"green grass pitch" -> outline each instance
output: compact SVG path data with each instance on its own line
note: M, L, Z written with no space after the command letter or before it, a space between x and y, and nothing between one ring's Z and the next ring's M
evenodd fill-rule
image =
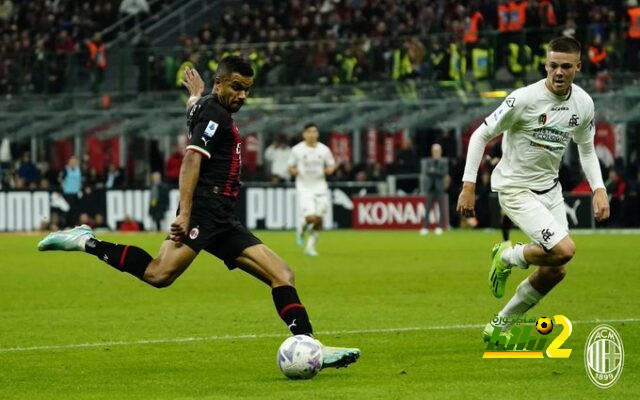
M346 369L324 371L311 381L289 381L277 370L275 351L288 332L275 313L268 287L240 271L228 272L222 263L205 253L169 288L158 290L116 271L87 254L35 251L40 236L0 235L0 399L327 399L532 398L637 398L640 393L640 235L574 235L578 250L564 282L529 315L543 316L566 315L573 323L573 333L563 347L574 349L569 359L481 359L485 347L480 339L481 327L498 311L527 272L519 270L512 273L504 300L495 300L486 285L491 245L500 239L499 232L449 232L442 236L419 237L416 232L374 232L340 231L322 234L319 244L320 258L306 258L295 245L293 232L258 232L259 236L295 268L298 290L310 314L318 338L328 345L361 347L362 356L358 363ZM619 331L625 346L625 368L618 383L607 391L596 388L588 379L583 365L584 343L596 320L607 320ZM105 239L138 245L155 254L163 236L141 233L137 235L103 235ZM522 234L515 232L514 240L524 240Z

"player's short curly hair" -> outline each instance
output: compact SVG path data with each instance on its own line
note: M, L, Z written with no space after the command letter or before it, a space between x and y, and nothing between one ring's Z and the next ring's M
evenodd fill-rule
M549 43L548 50L549 51L559 52L564 53L581 54L582 47L579 41L573 38L563 36L552 39Z
M221 77L219 78L227 77L234 73L238 73L243 76L250 77L254 77L254 72L252 67L250 63L245 59L241 57L237 56L227 56L221 60L216 70L215 77Z

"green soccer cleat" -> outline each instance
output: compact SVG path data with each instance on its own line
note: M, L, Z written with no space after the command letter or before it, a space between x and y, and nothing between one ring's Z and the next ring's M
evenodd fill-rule
M503 297L505 290L506 282L511 272L510 266L504 264L501 257L504 250L511 247L511 242L507 241L495 245L492 250L492 264L489 276L489 284L492 294L497 298Z
M92 229L87 225L82 225L69 229L51 233L38 243L38 250L41 251L60 250L65 251L84 251L85 249L84 245L89 238L95 238Z
M360 350L356 348L346 348L326 346L322 345L323 362L322 369L329 368L344 368L356 362L360 355Z
M491 323L488 323L485 327L482 333L482 338L483 342L488 343L489 343L493 333L494 327ZM510 330L506 332L501 332L499 336L501 337L505 337L506 338L506 342L504 343L509 343L513 335Z

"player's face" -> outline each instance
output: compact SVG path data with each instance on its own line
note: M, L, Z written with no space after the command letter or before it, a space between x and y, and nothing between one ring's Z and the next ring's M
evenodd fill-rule
M220 102L224 106L232 113L239 111L249 95L249 91L253 83L253 78L244 76L235 72L228 77L216 78L215 87L215 91Z
M575 77L576 73L581 68L581 64L579 55L575 53L566 53L551 51L547 52L547 60L545 66L547 73L547 86L555 95L563 95L567 93Z
M317 143L319 135L318 129L314 126L311 126L303 131L303 139L309 144L313 144Z

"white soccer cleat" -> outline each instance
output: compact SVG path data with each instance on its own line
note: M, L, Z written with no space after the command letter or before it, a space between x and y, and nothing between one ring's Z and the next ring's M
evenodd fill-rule
M436 227L434 231L436 235L442 235L443 233L443 229L440 227Z
M65 251L85 251L85 244L88 239L95 237L91 228L87 225L75 226L74 228L51 233L38 243L38 251L60 250Z
M421 228L419 232L420 235L423 236L427 236L429 234L429 230L426 228Z
M315 257L319 256L319 255L315 248L309 248L311 249L306 249L304 252L305 255L308 256Z

